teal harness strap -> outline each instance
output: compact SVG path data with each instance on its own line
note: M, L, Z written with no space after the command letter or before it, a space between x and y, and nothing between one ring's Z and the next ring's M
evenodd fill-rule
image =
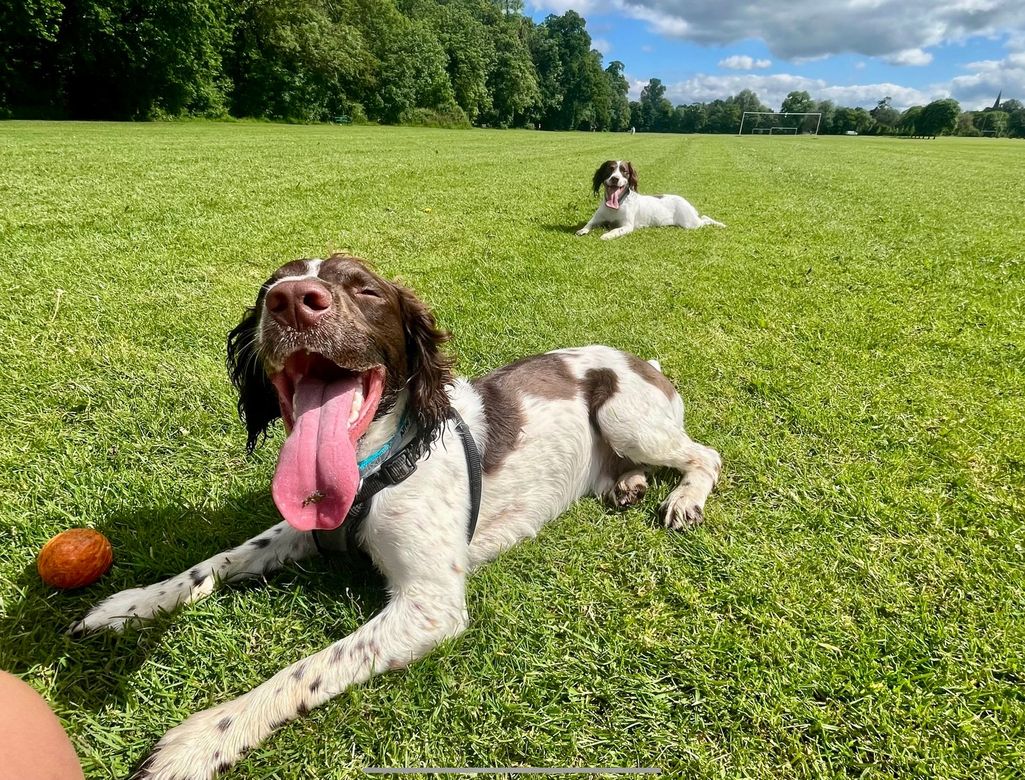
M377 450L357 464L362 479L371 469L372 466L383 458L394 448L400 443L409 427L409 415L408 409L403 412L396 432L390 440Z

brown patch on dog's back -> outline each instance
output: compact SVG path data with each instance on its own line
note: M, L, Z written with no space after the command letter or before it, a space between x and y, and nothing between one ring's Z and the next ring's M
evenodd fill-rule
M570 400L576 397L578 390L578 384L563 356L550 353L524 358L496 370L478 381L488 380L500 383L505 389L518 394L528 394L552 400Z
M618 379L614 371L608 368L590 369L586 374L583 381L584 395L587 403L590 422L595 428L600 430L597 421L596 415L605 403L614 396L618 388Z
M515 447L524 423L524 415L518 398L502 387L501 383L493 380L493 375L489 375L473 381L475 388L480 394L487 427L487 437L482 462L484 473L489 474L496 470Z
M549 353L525 358L503 367L473 381L474 386L480 394L488 427L487 444L482 461L485 473L490 473L499 467L516 445L525 420L521 402L524 395L531 395L551 400L571 400L577 396L580 387L563 356Z
M630 353L624 353L632 370L648 382L663 392L670 401L676 395L676 391L672 383L662 373L647 362L636 356Z

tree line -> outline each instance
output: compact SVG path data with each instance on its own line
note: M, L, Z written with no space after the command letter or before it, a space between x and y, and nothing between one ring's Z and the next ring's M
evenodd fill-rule
M111 119L137 120L182 117L248 117L301 122L342 121L581 130L736 133L744 111L769 111L750 89L714 102L673 106L661 81L652 79L632 103L622 61L604 64L580 15L572 10L537 23L522 14L522 0L19 0L0 4L0 117ZM813 101L807 92L790 92L780 109L785 112L821 111L820 133L859 132L1025 136L1025 114L1019 101L1007 100L997 111L961 112L955 101L941 101L899 113L884 98L872 111ZM758 119L752 129L768 130L769 119ZM796 129L811 129L806 119Z
M538 25L522 14L519 0L30 0L0 4L0 116L142 119L185 116L252 117L291 121L367 121L510 127L537 125L551 129L623 130L629 126L628 86L620 61L604 66L578 13L550 16Z
M925 106L913 106L902 112L892 107L892 97L883 97L873 109L839 106L828 100L814 101L807 91L792 91L784 98L778 112L791 116L749 116L744 121L744 133L784 131L801 133L840 134L846 133L925 136L946 135L1016 137L1025 138L1025 107L1020 100L1009 99L981 111L962 111L957 101L949 98L934 101ZM642 90L639 101L630 103L632 120L638 130L662 132L695 133L738 133L745 112L771 113L773 109L761 103L756 93L747 89L724 99L673 106L665 96L665 86L657 79L652 79ZM821 116L796 116L814 112Z

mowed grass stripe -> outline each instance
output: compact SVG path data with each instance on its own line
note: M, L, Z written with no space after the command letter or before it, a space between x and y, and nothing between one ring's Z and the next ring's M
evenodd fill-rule
M249 756L229 777L357 777L366 765L664 766L674 777L1009 777L1023 772L1023 463L1023 168L1020 143L987 139L733 138L197 123L151 125L0 123L0 266L4 273L0 374L0 667L20 672L54 703L93 778L119 777L166 730L197 710L247 691L282 667L354 629L383 604L379 582L313 560L263 584L231 589L134 635L70 642L58 632L102 595L174 573L276 521L266 490L280 437L248 459L223 366L223 340L272 268L290 258L350 249L414 286L453 331L460 370L476 375L524 354L571 344L606 342L658 359L685 396L691 435L721 450L727 468L700 530L667 536L652 518L669 485L660 482L642 506L619 516L590 499L470 581L471 630L405 673L384 675L282 730ZM610 243L571 234L594 210L590 173L605 158L631 158L646 193L677 192L728 226L726 230L647 230ZM35 579L34 554L49 536L70 525L96 526L114 541L117 565L102 583L78 594L52 594Z

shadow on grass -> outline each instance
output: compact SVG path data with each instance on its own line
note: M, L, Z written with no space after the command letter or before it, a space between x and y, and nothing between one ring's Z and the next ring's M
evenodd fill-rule
M126 701L131 695L130 676L143 665L177 617L173 611L123 633L102 632L76 639L65 634L68 628L98 602L122 589L152 584L186 570L199 561L240 544L280 520L266 490L229 498L224 507L213 512L187 512L178 506L114 514L95 528L109 538L116 554L113 569L96 584L78 591L58 592L41 582L34 561L17 576L13 596L0 616L0 668L19 675L30 675L39 668L57 669L49 696L73 708L98 711L110 702ZM350 589L368 608L376 611L385 603L383 580L365 554L357 552L307 559L301 567L289 566L267 578L290 577L292 585L329 599ZM263 579L255 578L223 587L245 590L262 587Z
M565 223L555 224L545 223L540 226L547 232L552 232L568 234L574 234L585 224L581 221L580 223L574 224Z

